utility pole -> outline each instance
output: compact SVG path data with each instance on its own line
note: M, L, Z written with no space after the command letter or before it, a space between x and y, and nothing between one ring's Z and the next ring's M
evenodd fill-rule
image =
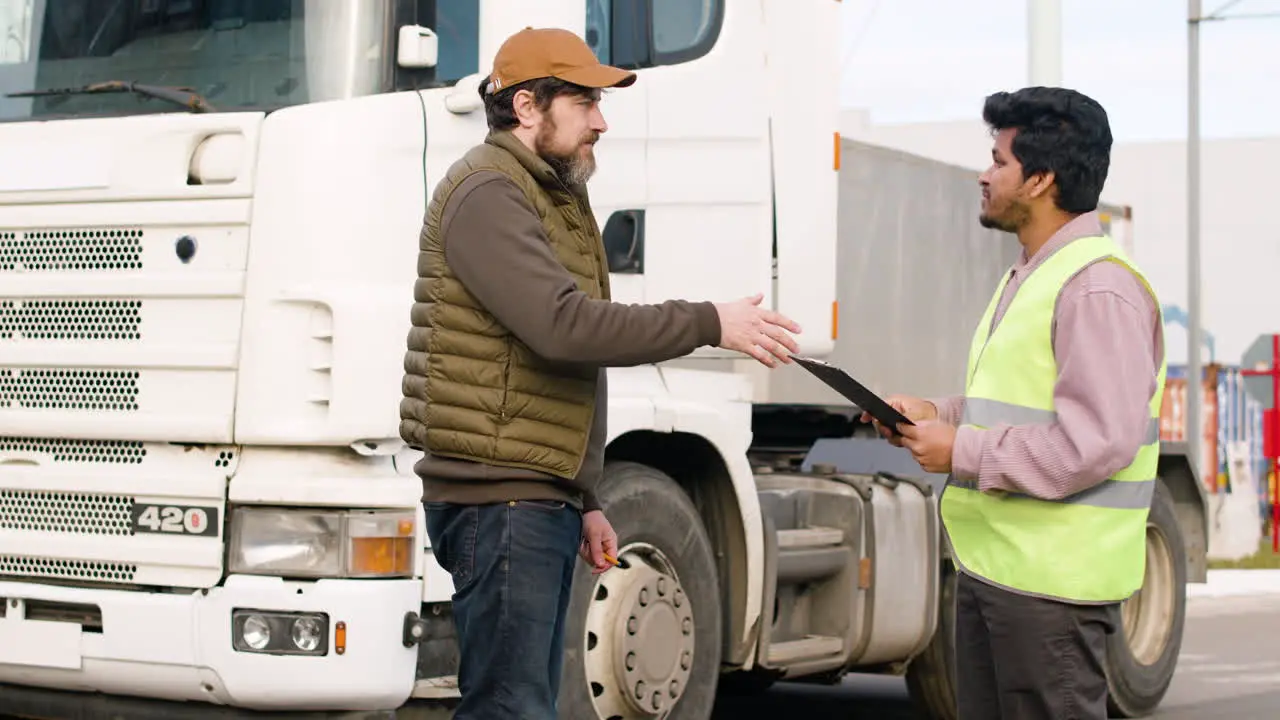
M1188 309L1187 342L1187 422L1185 436L1188 445L1193 472L1199 477L1203 477L1202 452L1203 447L1201 417L1203 405L1201 345L1201 324L1200 181L1200 83L1199 34L1202 21L1201 0L1188 0L1187 30L1188 56L1187 99L1188 104L1187 149L1187 296Z
M1230 8L1243 0L1226 0L1222 6L1207 15L1203 15L1201 0L1188 0L1187 20L1188 26L1187 46L1188 56L1187 94L1188 110L1187 147L1187 300L1188 334L1187 417L1186 440L1191 443L1193 468L1198 474L1203 473L1201 451L1202 380L1201 245L1201 155L1200 102L1200 27L1205 22L1243 19L1280 18L1280 13L1274 12L1224 14Z
M1062 84L1062 63L1061 0L1027 0L1028 32L1027 31L1028 73L1029 85L1056 87Z

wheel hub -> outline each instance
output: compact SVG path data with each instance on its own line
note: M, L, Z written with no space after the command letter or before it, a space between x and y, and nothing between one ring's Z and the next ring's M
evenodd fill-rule
M1131 653L1139 664L1147 666L1154 664L1163 653L1170 639L1170 625L1176 602L1174 580L1173 556L1167 540L1157 527L1149 523L1147 527L1145 573L1143 586L1132 596L1123 602L1121 608L1122 625Z
M601 717L642 718L660 718L669 713L684 692L692 670L694 655L694 623L692 607L671 566L655 547L635 545L623 549L618 556L628 566L613 569L598 578L587 616L586 668L594 703Z

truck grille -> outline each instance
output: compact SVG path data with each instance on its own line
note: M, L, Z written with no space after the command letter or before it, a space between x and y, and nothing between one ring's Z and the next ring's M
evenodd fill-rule
M0 530L10 530L106 536L132 536L131 519L134 498L122 495L112 495L0 489ZM0 577L34 577L99 582L132 582L138 566L132 564L33 557L0 554Z
M0 489L0 529L12 530L118 536L131 536L133 498L122 495L100 495L75 493Z
M134 228L110 229L94 228L0 232L0 271L71 271L136 270L142 268L142 230Z
M0 368L0 409L110 410L115 411L136 411L138 407L138 371L117 370L63 369L32 369Z
M39 340L61 340L74 339L97 340L141 340L142 300L5 300L0 302L0 340L22 339Z
M45 438L7 437L0 436L0 456L10 453L19 454L34 454L48 456L55 462L129 464L141 464L147 453L142 441L90 440L76 440Z
M9 555L0 555L0 576L53 578L102 582L132 582L138 566L132 564L37 558Z

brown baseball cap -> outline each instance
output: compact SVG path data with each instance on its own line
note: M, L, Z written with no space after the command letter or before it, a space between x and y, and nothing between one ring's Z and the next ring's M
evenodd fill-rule
M636 73L602 64L584 40L570 31L558 28L537 28L527 27L508 38L497 51L492 72L485 90L487 94L497 93L503 89L529 80L550 77L592 88L625 87L632 85L636 79Z

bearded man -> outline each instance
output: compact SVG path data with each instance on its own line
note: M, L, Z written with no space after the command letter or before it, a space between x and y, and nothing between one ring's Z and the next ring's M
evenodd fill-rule
M490 134L450 168L435 189L422 233L401 406L401 436L425 454L414 469L423 481L428 533L436 560L451 575L455 590L452 607L460 650L458 719L556 718L566 613L578 554L598 573L609 570L619 542L594 491L603 472L607 411L606 368L659 362L683 356L704 345L744 352L771 368L798 349L788 332L800 332L792 321L760 306L762 293L730 303L671 301L656 305L611 303L607 259L585 186L595 168L594 145L608 129L599 106L602 89L634 85L637 74L601 64L583 40L566 30L528 28L513 35L498 50L491 75L480 86Z

